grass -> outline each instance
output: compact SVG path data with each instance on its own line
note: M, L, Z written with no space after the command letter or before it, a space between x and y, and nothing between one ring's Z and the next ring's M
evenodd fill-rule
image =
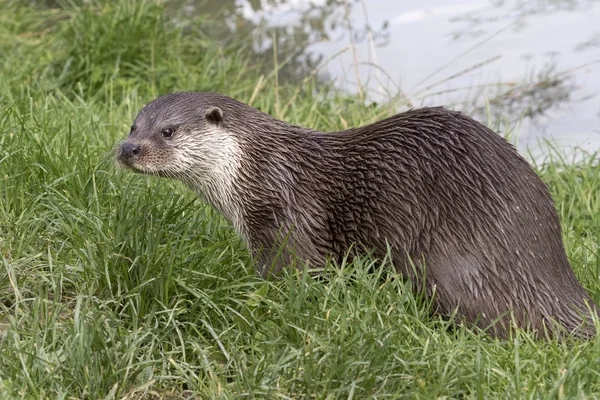
M295 124L330 130L362 124L392 113L391 108L363 106L358 99L309 82L299 90L276 81L274 73L260 78L260 68L245 61L250 48L243 40L223 49L201 34L202 21L188 21L182 26L172 24L160 3L132 0L65 3L61 8L46 8L26 2L0 0L0 93L0 398L50 399L303 398L402 398L547 399L596 398L600 392L600 348L598 341L537 342L519 330L507 341L495 340L431 315L428 301L411 292L408 285L383 266L366 259L330 268L331 280L326 283L289 271L279 280L266 282L256 277L246 249L225 220L176 183L132 175L115 168L110 154L142 105L160 93L178 90L209 90L231 95ZM537 169L552 191L561 218L568 255L580 280L597 301L600 297L600 262L597 256L600 227L600 169L592 156L575 165L566 164L557 151L553 160Z

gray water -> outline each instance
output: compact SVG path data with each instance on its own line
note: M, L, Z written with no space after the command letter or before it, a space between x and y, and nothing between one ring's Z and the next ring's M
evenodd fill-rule
M445 105L485 118L490 116L485 107L487 101L491 103L492 118L501 115L512 126L522 120L517 130L519 148L536 148L541 139L551 139L564 148L579 146L589 152L600 151L600 1L554 0L541 1L463 0L452 2L439 0L405 1L373 0L349 1L349 9L345 8L343 0L237 0L228 2L195 3L199 9L218 8L217 4L230 7L229 24L234 14L236 27L241 19L256 27L278 27L279 35L309 41L303 53L307 59L318 60L312 67L322 66L320 71L344 90L358 92L357 77L347 24L346 10L351 24L361 86L370 100L377 101L402 92L410 102L410 106ZM267 35L258 46L269 47ZM366 20L373 36L370 41Z

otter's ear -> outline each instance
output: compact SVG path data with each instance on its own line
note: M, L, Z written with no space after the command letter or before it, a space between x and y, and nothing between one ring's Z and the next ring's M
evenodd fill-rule
M207 108L205 115L206 120L211 123L216 125L220 125L222 123L223 117L223 111L218 107L214 106Z

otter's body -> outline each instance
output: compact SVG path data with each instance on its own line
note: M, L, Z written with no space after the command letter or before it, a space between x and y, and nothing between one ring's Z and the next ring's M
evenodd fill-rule
M183 180L230 219L249 246L265 276L271 268L279 269L296 258L321 266L327 258L342 259L349 249L370 250L383 257L390 248L395 268L417 281L411 261L420 273L425 266L426 291L435 293L435 302L442 313L451 313L455 310L468 321L485 326L511 309L519 326L552 330L553 319L572 332L595 306L576 279L565 254L558 217L549 191L530 166L508 142L476 121L444 108L426 108L409 111L361 128L325 133L286 124L231 98L212 93L174 93L151 102L140 112L128 140L121 146L119 161L137 171ZM503 336L508 328L505 319L492 332ZM590 320L583 332L591 335L594 331Z

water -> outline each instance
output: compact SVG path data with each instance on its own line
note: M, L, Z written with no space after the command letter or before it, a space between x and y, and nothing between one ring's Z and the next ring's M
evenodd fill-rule
M579 146L591 152L600 150L600 0L502 1L462 0L453 4L442 0L402 1L366 0L350 2L348 17L352 28L361 86L365 88L368 98L376 101L401 90L414 106L443 104L485 118L485 100L492 102L492 110L500 111L514 123L526 114L519 130L519 147L536 148L541 139L552 139L564 147ZM330 60L331 56L346 48L350 44L344 0L322 0L256 1L239 0L230 3L232 14L251 24L279 27L278 34L312 42L304 50L305 57L321 57L320 64L327 64L322 70L343 89L358 92L357 75L352 51L348 50ZM374 38L370 41L366 27L367 18ZM270 41L262 40L262 46L268 47Z

